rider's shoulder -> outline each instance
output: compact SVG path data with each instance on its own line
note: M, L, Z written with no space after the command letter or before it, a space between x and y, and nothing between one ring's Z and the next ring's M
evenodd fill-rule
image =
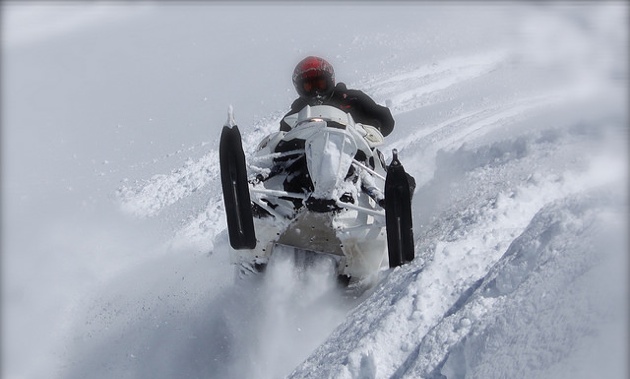
M344 83L338 83L337 87L338 86L341 85L339 89L336 88L336 92L338 90L346 96L344 97L348 97L357 99L361 99L369 97L367 94L362 91L358 89L348 89Z

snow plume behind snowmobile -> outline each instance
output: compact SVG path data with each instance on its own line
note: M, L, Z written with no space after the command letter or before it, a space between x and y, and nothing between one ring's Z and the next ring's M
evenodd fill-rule
M338 275L360 280L378 272L387 257L391 268L413 260L414 252L411 212L411 194L407 175L395 152L391 165L386 167L383 157L377 147L383 144L383 136L375 127L355 123L350 115L333 106L305 106L299 113L284 118L292 128L289 132L279 131L264 138L247 163L243 151L240 132L235 123L230 109L228 120L222 131L220 145L221 177L233 262L249 270L258 271L267 264L275 246L280 245L335 257Z

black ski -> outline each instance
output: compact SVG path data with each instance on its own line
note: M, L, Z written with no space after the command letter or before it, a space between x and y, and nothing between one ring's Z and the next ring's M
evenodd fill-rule
M230 244L235 249L253 249L256 245L256 240L246 168L245 156L243 151L240 131L234 122L230 108L228 120L221 133L219 152L220 158L221 181L227 221Z
M413 260L415 256L412 220L410 180L398 158L397 150L393 149L392 163L388 166L385 187L385 205L386 223L389 263L390 268L396 267Z

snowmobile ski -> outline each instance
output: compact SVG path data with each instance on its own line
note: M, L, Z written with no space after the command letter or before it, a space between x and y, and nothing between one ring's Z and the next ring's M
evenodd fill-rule
M396 267L413 260L415 255L413 232L411 202L411 194L409 178L398 158L397 149L393 149L392 163L388 166L385 185L385 208L387 241L389 261L390 268Z
M235 250L248 249L256 248L256 240L247 175L245 156L242 146L241 134L233 118L231 106L228 113L228 119L222 130L219 149L220 161L221 181L226 214L230 244Z

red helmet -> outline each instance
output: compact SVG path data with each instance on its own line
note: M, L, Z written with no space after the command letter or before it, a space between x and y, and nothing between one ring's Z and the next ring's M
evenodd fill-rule
M302 97L323 99L329 97L334 90L335 84L335 79L334 70L331 64L322 58L313 56L308 56L297 64L293 73L292 80L298 94Z

